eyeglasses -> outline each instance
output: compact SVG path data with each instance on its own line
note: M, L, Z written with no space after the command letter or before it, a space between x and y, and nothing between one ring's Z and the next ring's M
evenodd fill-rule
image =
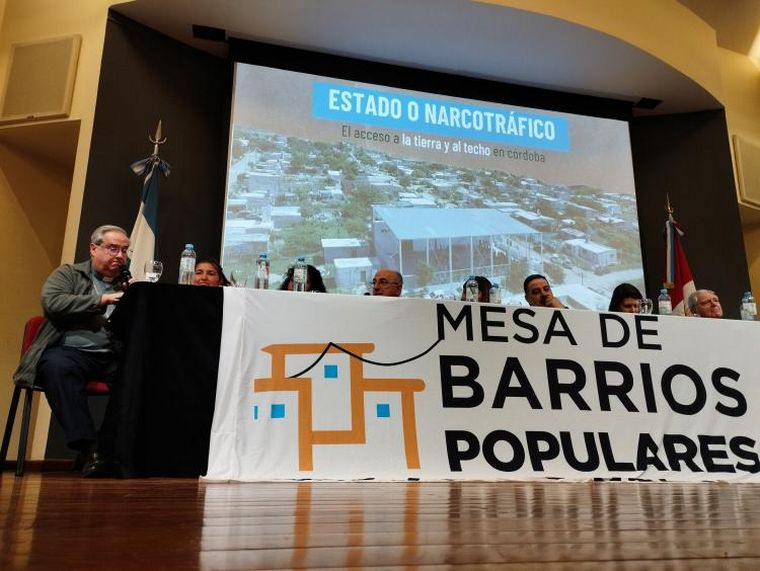
M382 278L378 280L373 280L369 283L373 286L385 287L390 285L397 286L401 285L397 282L391 282L386 279Z
M97 246L102 248L108 252L112 256L116 256L120 253L125 256L128 256L129 247L127 246L122 247L114 244L107 245L99 244Z

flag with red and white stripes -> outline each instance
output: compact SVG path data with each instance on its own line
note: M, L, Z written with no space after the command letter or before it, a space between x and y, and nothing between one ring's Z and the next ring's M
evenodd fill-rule
M684 236L684 232L681 226L674 219L671 212L669 212L665 227L666 242L665 281L663 286L669 290L674 315L692 315L687 305L689 295L696 290L692 275L681 240Z

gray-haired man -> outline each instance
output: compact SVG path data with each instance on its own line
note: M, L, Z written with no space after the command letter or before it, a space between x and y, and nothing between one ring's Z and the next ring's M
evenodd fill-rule
M90 260L73 264L64 264L51 273L42 288L42 306L46 320L29 349L22 358L14 377L14 383L29 387L35 380L43 386L53 413L62 427L69 447L89 457L83 469L83 476L96 476L107 475L105 462L95 452L96 431L88 406L85 388L89 379L107 377L115 368L115 358L109 337L104 327L108 315L123 294L118 279L126 262L130 242L125 230L117 226L105 225L97 228L92 234L89 248Z

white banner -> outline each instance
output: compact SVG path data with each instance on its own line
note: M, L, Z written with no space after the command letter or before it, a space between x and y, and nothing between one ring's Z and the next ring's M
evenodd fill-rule
M753 362L760 343L760 326L740 321L604 313L421 300L229 289L225 289L222 347L207 478L213 480L332 479L425 480L458 479L571 479L610 478L682 481L759 481L760 375Z

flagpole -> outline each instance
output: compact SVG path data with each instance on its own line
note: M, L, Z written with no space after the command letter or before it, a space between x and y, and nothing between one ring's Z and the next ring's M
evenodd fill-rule
M666 208L667 217L665 225L665 278L662 285L670 291L674 315L690 315L688 304L688 298L695 290L694 281L689 267L681 240L684 234L683 230L673 217L674 209L669 199L670 194L666 193Z
M670 291L675 287L672 279L672 274L673 254L671 250L673 247L673 241L672 232L673 234L672 222L674 221L673 214L674 211L671 205L668 192L666 192L666 204L665 208L667 215L665 230L666 234L666 238L665 242L666 246L666 254L665 252L666 266L665 279L662 284L662 286ZM666 269L669 267L671 268L670 270Z
M158 156L160 146L167 141L162 132L162 121L159 119L154 135L148 134L148 139L153 145L153 152L151 156L133 163L130 168L138 176L143 177L143 190L140 204L134 226L130 235L130 271L135 278L142 279L144 275L144 267L146 262L157 259L158 253L158 196L160 175L169 176L171 166Z

